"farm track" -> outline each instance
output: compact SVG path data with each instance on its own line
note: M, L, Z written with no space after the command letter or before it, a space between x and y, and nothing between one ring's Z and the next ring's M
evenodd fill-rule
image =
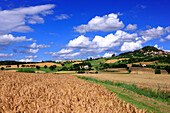
M0 113L7 112L41 112L60 112L71 113L69 112L78 113L90 112L99 113L97 112L108 113L114 112L121 113L145 113L145 110L139 110L132 105L118 99L115 95L110 92L105 88L99 85L87 82L83 80L77 78L71 75L65 75L43 74L21 73L7 72L0 72Z

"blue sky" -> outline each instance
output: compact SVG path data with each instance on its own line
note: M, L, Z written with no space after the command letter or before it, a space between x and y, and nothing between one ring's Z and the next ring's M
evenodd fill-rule
M153 46L165 50L170 50L169 42L170 40L170 12L170 1L168 0L36 0L1 0L0 3L0 60L8 60L27 61L56 60L54 61L72 59L85 59L88 57L109 57L114 53L118 54L122 52L132 51L136 49L139 49L145 46Z

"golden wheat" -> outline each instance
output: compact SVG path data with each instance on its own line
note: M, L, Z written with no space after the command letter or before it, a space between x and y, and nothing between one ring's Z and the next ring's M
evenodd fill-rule
M58 112L71 113L69 112L78 113L92 112L97 113L112 113L110 112L119 113L143 113L147 110L140 110L136 109L133 105L128 104L121 100L120 100L113 94L103 87L95 84L89 83L83 80L77 78L71 75L64 75L42 74L32 74L24 73L4 72L0 72L0 113L7 112L23 112L27 113L36 112L42 113L46 112L51 113Z

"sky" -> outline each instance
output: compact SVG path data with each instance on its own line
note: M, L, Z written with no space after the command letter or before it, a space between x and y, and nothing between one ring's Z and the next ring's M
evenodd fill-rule
M170 51L170 12L170 0L0 0L0 60L12 60L26 62L38 62L50 60L56 61L78 59L86 59L90 57L96 58L101 57L109 57L113 54L117 55L123 52L133 51L134 50L139 49L145 46L153 46L166 51Z

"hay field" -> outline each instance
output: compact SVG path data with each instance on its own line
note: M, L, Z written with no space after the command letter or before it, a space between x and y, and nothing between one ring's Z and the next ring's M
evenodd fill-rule
M28 66L33 65L43 67L46 65L49 67L53 65L60 66L61 66L61 64L57 64L52 62L46 62L44 63L37 63L25 64L22 65L26 65L30 65ZM10 65L12 67L7 67L10 68L18 68L17 65ZM6 66L10 66L8 65L1 65L0 68L2 67L6 68ZM21 67L22 63L21 65L20 63L19 68L23 68ZM26 68L32 68L30 67L23 67Z
M151 88L155 90L157 90L159 84L161 90L168 90L169 93L170 91L170 75L166 74L156 74L158 75L152 74L123 74L107 73L102 73L101 71L101 74L82 74L80 75L79 73L79 76L84 76L96 78L100 80L106 80L122 82L133 84L133 83L137 85L139 87L147 88Z
M104 63L114 63L118 61L125 60L125 59L128 60L130 58L123 58L119 59L116 59L108 60Z
M89 112L100 113L98 112L105 113L123 113L127 112L132 113L145 113L145 110L139 110L132 105L128 104L121 100L120 100L113 94L103 87L96 84L89 83L83 80L77 78L71 75L64 75L42 74L35 74L19 73L1 72L0 75L0 112L2 113L6 112L10 113L15 112L28 112L39 113L46 112L50 113L55 112L60 113L58 112L69 113L71 112L76 113L82 113Z

